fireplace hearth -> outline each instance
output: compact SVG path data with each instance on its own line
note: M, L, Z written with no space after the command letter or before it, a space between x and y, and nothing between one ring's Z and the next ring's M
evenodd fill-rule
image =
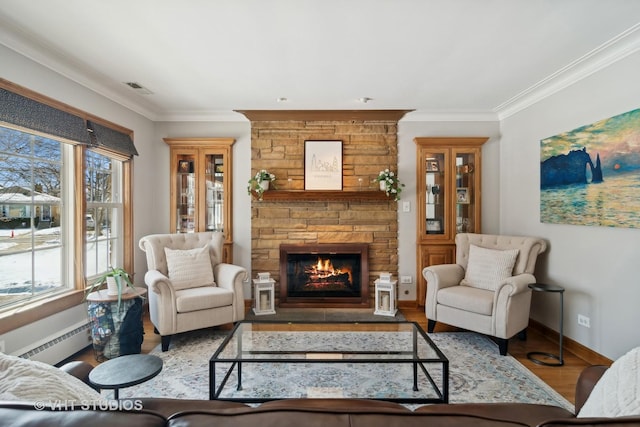
M297 245L283 244L280 247L280 283L279 306L284 307L369 307L369 301L368 244L301 244Z

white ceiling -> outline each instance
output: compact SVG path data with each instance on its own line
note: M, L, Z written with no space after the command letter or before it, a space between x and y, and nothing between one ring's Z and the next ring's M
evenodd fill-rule
M241 116L232 110L263 109L415 109L409 116L463 117L490 120L505 116L619 58L640 49L640 0L146 0L0 0L0 43L153 120L209 120ZM122 82L137 82L153 93L143 96ZM357 101L365 96L372 99L367 104Z

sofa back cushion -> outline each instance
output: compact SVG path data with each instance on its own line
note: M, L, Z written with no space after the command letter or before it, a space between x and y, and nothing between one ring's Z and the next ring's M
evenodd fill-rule
M37 407L33 404L17 403L0 403L0 424L4 426L16 426L45 427L54 426L77 427L105 426L114 427L164 427L168 424L166 418L157 413L135 408L130 411L128 405L121 410L124 405L116 401L107 402L100 404L83 404L78 402L74 405L69 402L53 402L53 406Z

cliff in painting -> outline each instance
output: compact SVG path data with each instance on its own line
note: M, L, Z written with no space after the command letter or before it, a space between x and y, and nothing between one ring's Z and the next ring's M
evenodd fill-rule
M595 183L599 183L603 181L602 167L599 154L597 156L595 166L585 148L581 150L574 150L567 154L562 154L548 158L541 163L541 188L563 185ZM590 179L587 175L587 166L591 176Z

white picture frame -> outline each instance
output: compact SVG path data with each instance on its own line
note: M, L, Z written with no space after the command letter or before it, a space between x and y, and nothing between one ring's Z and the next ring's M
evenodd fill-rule
M343 187L342 140L330 140L326 141L316 140L306 140L304 148L304 186L305 190L342 190Z

